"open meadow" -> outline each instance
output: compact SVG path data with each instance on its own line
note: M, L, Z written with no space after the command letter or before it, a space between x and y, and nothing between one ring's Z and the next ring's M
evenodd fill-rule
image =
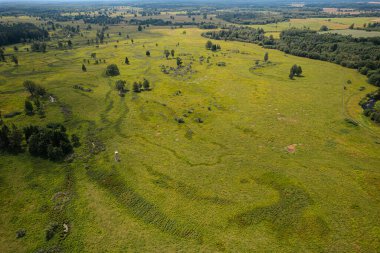
M354 70L330 63L292 56L276 50L265 49L254 44L226 41L211 41L221 45L221 50L214 52L205 49L206 39L200 35L205 31L197 28L172 29L151 26L138 33L136 25L110 25L105 43L88 45L87 39L95 37L96 27L72 39L72 49L59 49L53 35L45 53L25 51L28 45L18 44L19 67L7 62L0 62L0 109L3 114L24 110L24 101L29 96L23 87L24 80L31 80L45 87L57 100L44 102L46 117L19 115L3 121L22 127L30 124L45 125L50 122L63 122L69 133L80 136L81 146L76 148L72 162L53 162L31 156L26 152L18 155L0 154L0 252L34 252L41 250L61 249L68 252L380 252L380 128L362 115L359 100L376 87L366 83L366 77ZM308 23L293 21L288 24L317 28L326 23L332 29L344 28L352 23L366 23L373 18L346 21L333 19ZM68 233L57 232L51 240L45 241L45 230L54 222L68 225ZM150 80L151 90L136 93L131 90L134 81ZM302 65L303 75L292 80L287 77L292 64ZM106 77L105 71L108 64L118 64L120 76ZM129 91L122 97L114 87L117 80L125 80ZM280 31L288 22L261 26L267 31ZM26 229L26 236L17 240L15 234L20 229ZM175 56L164 57L164 50L174 50ZM183 68L177 69L176 57L181 57ZM265 52L269 54L269 63L262 63ZM117 149L121 162L115 162L114 153ZM5 46L5 52L12 52L13 45ZM74 89L75 84L91 90ZM86 72L82 71L82 63L86 66ZM125 56L131 64L125 64Z

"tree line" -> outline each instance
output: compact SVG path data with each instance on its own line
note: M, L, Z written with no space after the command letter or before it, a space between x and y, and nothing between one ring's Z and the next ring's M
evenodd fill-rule
M41 29L35 25L30 23L18 23L16 24L7 25L3 24L0 24L0 46L30 41L37 40L42 40L48 38L49 36L48 32L45 30Z

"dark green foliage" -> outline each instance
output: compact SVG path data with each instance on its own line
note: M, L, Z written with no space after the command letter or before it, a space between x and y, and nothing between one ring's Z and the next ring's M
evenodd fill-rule
M82 71L85 72L87 71L87 69L85 65L83 63L82 66Z
M371 84L378 86L380 86L380 69L375 72L369 74L368 82Z
M24 88L29 92L31 96L39 96L44 97L46 94L46 89L41 86L36 84L32 81L28 80L25 80L23 83Z
M42 53L46 52L46 47L47 47L46 43L42 42L33 42L33 44L31 46L31 50L34 52L44 52Z
M80 144L80 139L76 134L72 134L71 139L71 140L73 147L78 147L82 144Z
M151 54L149 50L146 51L146 56L150 57Z
M140 83L134 82L133 85L133 91L137 93L141 92L141 88L142 84Z
M146 79L145 78L142 84L142 85L145 91L146 90L150 90L150 84L148 80Z
M26 234L26 230L25 229L21 229L17 231L16 234L16 238L18 239L24 237Z
M125 64L129 65L130 63L128 57L125 57Z
M179 68L182 66L182 62L183 63L181 58L177 57L176 61L178 69Z
M171 56L174 57L175 55L175 50L172 49L171 52Z
M24 135L29 147L29 152L31 155L49 159L57 161L58 160L62 160L65 156L73 151L72 145L66 133L66 130L63 125L59 124L48 124L46 128L41 127L31 126L24 128Z
M111 64L107 66L106 73L107 76L115 76L120 75L119 69L118 68L116 64Z
M359 104L363 108L364 112L363 111L364 115L368 117L375 122L380 123L380 89L377 90L368 94L361 100Z
M28 115L32 115L33 113L34 108L33 107L32 103L28 100L25 101L24 109L26 114Z
M329 30L327 26L326 25L323 25L320 27L320 31L328 31Z
M301 76L302 72L302 67L300 66L298 66L295 64L291 67L289 77L291 79L293 79L294 76Z
M143 31L141 30L143 29L141 25L139 25L137 30L139 31Z
M277 43L276 48L282 51L298 56L327 61L336 63L346 67L359 69L360 73L365 74L370 78L373 73L380 68L380 63L379 59L380 51L380 39L375 37L371 38L354 38L350 36L344 36L336 34L318 34L317 32L309 30L292 29L281 32L280 39ZM375 76L368 81L376 85L376 81L380 79L379 76Z
M167 59L169 59L167 58L171 55L170 54L169 50L164 50L164 54Z
M267 62L269 58L268 52L266 52L264 56L264 61Z
M3 151L7 151L13 153L17 153L21 151L22 149L22 144L23 138L22 131L17 128L13 123L10 129L6 124L0 124L0 152Z
M31 23L16 23L14 24L0 24L0 29L1 33L0 40L0 46L11 44L36 40L44 39L49 37L49 35L47 31L39 28L35 25Z
M58 223L50 223L48 227L45 232L45 237L46 241L48 241L52 239L57 231L59 227Z
M230 26L226 29L223 29L219 31L210 31L202 34L202 36L212 39L221 40L230 40L246 42L257 43L262 42L263 44L272 45L274 44L274 41L272 41L264 36L264 31L262 28L254 29L256 28L244 27ZM212 45L212 41L208 42L207 41L206 47L207 49L211 49Z

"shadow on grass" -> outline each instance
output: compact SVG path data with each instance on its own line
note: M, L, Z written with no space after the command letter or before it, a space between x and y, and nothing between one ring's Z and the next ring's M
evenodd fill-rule
M132 216L144 222L144 223L152 225L162 231L179 237L201 241L202 237L200 233L193 228L184 224L179 224L177 221L173 220L160 211L156 206L145 199L123 182L115 172L103 172L91 169L86 172L88 176L99 185L109 191L118 201L124 205Z
M308 193L302 188L289 181L288 179L281 175L270 173L266 173L257 181L259 184L268 185L278 191L279 195L279 200L270 206L258 207L243 213L237 215L230 221L242 227L246 226L255 225L264 222L269 223L273 230L277 233L278 237L284 239L292 235L297 234L301 236L313 236L321 237L329 232L328 226L322 218L315 216L306 217L305 214L306 209L314 203Z

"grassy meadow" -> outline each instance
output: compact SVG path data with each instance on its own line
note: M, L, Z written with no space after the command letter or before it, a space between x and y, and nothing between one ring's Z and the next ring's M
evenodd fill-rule
M358 103L365 94L375 89L357 71L325 62L291 56L275 50L266 50L254 44L218 41L222 49L216 53L205 49L206 39L200 36L203 31L196 28L172 29L151 26L140 33L132 26L110 26L110 38L98 47L86 44L87 38L94 38L96 30L84 31L84 37L75 36L73 49L59 50L55 48L57 41L51 40L46 53L25 52L25 45L19 45L19 67L9 63L0 63L0 109L3 114L23 110L25 99L28 95L21 85L27 78L43 86L58 99L55 103L45 102L46 117L20 115L4 121L21 126L63 121L69 132L80 136L82 145L75 150L75 159L70 163L56 163L32 157L26 152L19 155L0 154L0 252L34 252L40 249L62 249L66 252L373 252L380 252L380 129L364 117ZM128 88L145 77L151 82L152 90L139 93L129 92L121 98L115 88L116 79L126 80ZM45 241L45 229L53 222L69 224L67 238L57 233L51 241ZM162 73L160 65L176 67L176 59L162 55L165 49L175 49L175 57L182 57L184 68L179 72ZM290 80L287 75L292 64L302 65L303 76ZM121 76L105 77L106 65L117 63ZM256 59L262 63L265 52L269 53L270 64L263 64L261 68L254 68ZM24 238L16 239L16 232L19 228L27 230ZM93 92L85 92L72 87L76 84L91 88ZM96 64L91 57L92 53L107 62ZM85 73L81 69L83 60L90 60ZM121 162L114 162L114 150L120 153ZM358 126L348 123L346 117L359 122ZM182 117L186 123L178 124L175 117ZM65 192L65 198L54 197L60 192ZM289 145L296 148L294 153L288 152ZM125 57L129 57L130 65L123 64ZM342 27L357 22L348 20ZM8 46L5 52L11 52L13 46ZM145 55L146 49L151 52L150 58ZM341 23L332 18L337 27ZM127 33L134 41L126 39Z

